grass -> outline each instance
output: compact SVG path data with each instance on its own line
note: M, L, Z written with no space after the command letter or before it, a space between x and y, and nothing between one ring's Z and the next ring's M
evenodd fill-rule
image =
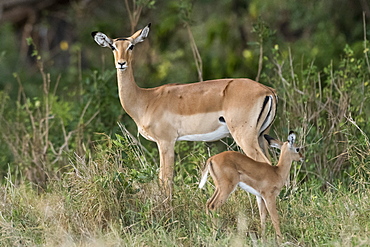
M240 190L236 191L222 208L211 215L205 214L205 202L213 192L212 183L208 183L205 190L199 190L193 181L199 180L198 171L187 174L193 177L186 183L176 182L173 201L167 201L158 184L155 176L148 176L140 182L133 178L138 175L131 170L137 166L142 174L149 173L156 169L138 158L145 152L136 145L126 145L126 150L122 151L122 143L107 140L109 149L100 144L91 157L71 157L69 170L59 179L49 181L45 190L36 190L33 184L14 179L10 172L1 188L0 219L0 242L2 246L274 246L274 230L268 219L268 236L267 243L262 243L258 238L260 229L258 211L254 197ZM337 184L330 184L329 189L323 190L322 184L312 179L289 188L281 193L278 205L285 246L367 246L370 241L370 208L369 204L370 190L365 182L358 184L354 177L354 184L348 187ZM124 132L121 138L122 142L132 142L131 136ZM197 148L191 151L195 157L203 151ZM122 165L132 161L131 169Z
M286 225L289 238L296 241L301 245L316 246L326 245L333 246L366 246L369 242L369 211L370 209L366 202L370 194L368 190L352 194L349 188L321 193L318 188L306 188L300 193L298 193L290 199L280 204L282 209L282 217Z

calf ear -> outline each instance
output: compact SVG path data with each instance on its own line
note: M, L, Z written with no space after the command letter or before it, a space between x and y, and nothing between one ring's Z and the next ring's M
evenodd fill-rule
M288 141L291 146L294 144L296 137L295 133L292 131L291 130L288 136Z
M272 147L274 147L280 149L282 145L283 144L279 141L270 136L265 134L264 137L268 142L268 144Z
M113 40L103 33L101 32L92 32L91 34L94 39L96 43L102 47L107 47L112 48L113 46Z

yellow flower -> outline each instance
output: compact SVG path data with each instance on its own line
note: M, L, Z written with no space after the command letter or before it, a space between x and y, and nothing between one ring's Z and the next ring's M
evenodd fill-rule
M69 46L68 42L64 40L60 42L60 46L61 50L66 51L68 50Z

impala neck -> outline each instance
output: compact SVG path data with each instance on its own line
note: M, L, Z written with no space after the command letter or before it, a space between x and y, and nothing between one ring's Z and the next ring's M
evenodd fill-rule
M117 69L118 92L121 104L125 111L135 120L137 120L140 114L140 110L142 105L141 101L144 99L140 96L143 91L135 82L131 65L124 71Z
M283 181L286 181L287 177L288 178L293 160L291 156L288 152L285 152L282 150L277 166L278 168L278 172L283 179ZM285 148L287 148L286 146Z

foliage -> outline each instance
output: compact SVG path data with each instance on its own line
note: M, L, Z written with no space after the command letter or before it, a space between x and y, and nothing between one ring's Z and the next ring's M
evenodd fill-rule
M348 161L348 157L352 154L348 151L366 145L358 150L364 153L368 152L369 141L366 133L370 133L366 123L370 118L370 112L365 106L370 104L369 83L370 78L368 73L370 68L367 64L365 58L354 58L352 49L347 45L344 50L344 55L335 71L332 63L322 71L318 71L313 63L307 68L300 67L297 73L292 53L284 55L276 45L273 50L269 70L262 77L269 81L276 89L281 100L279 112L273 128L276 133L280 133L283 129L286 134L290 128L298 128L305 140L307 156L306 163L306 170L315 175L321 180L331 182L337 179L346 181L348 177L343 171L351 172L354 168Z
M63 37L52 50L39 43L39 39L27 39L30 50L22 53L16 28L8 24L0 25L0 33L4 38L0 40L0 198L0 244L7 246L55 246L66 245L89 246L131 246L154 245L177 246L274 245L273 230L270 223L268 242L263 244L259 239L259 220L254 198L241 191L236 191L221 210L211 215L204 213L205 201L214 192L210 182L204 191L197 188L201 168L208 157L227 149L238 149L230 138L215 143L181 142L176 144L175 189L173 201L167 201L157 181L159 159L156 145L135 135L137 127L122 109L117 95L116 72L112 65L112 55L108 49L101 49L91 40L90 31L101 30L115 38L127 34L130 30L153 21L150 38L135 48L135 77L140 87L151 87L170 82L183 82L228 77L257 77L259 81L276 89L279 97L278 114L270 132L276 137L283 140L291 129L295 130L305 153L305 162L296 164L292 169L291 183L280 195L279 208L286 245L315 246L319 245L364 246L369 242L370 148L369 134L370 130L370 63L368 17L356 8L344 8L351 1L278 1L269 3L262 1L222 1L218 4L208 1L115 1L101 8L94 0L85 6L78 1L68 9L69 38ZM35 30L48 30L48 12L44 12L44 23L34 26ZM122 14L132 16L125 22L122 18ZM274 163L277 155L272 153Z

